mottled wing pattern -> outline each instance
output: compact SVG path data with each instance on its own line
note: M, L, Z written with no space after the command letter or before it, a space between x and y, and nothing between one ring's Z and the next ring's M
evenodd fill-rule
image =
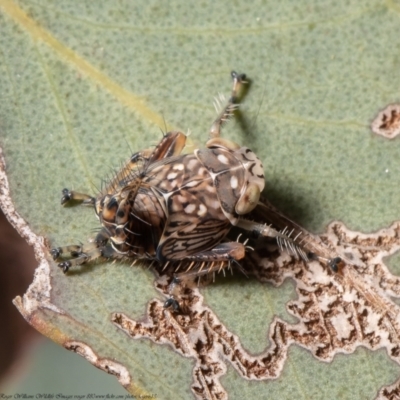
M233 152L219 148L213 149L199 149L194 152L203 165L206 166L215 187L219 201L222 210L231 223L235 224L237 217L235 210L237 202L241 195L241 192L245 184L245 178L243 166L237 159Z
M209 250L225 237L230 228L230 223L223 213L212 178L207 170L194 154L174 158L168 168L165 162L157 163L150 169L146 183L151 185L154 191L159 193L160 201L165 203L166 207L167 222L163 233L160 239L157 251L157 258L161 260L176 260L186 258L205 250Z
M160 260L165 259L182 259L211 248L222 241L231 227L229 220L226 219L220 209L210 209L209 199L204 197L197 197L183 189L177 194L172 195L168 200L168 208L173 210L168 217L168 222L159 243L157 252L157 256ZM180 197L184 196L187 201L184 204L180 203ZM199 191L203 185L208 183L199 184Z

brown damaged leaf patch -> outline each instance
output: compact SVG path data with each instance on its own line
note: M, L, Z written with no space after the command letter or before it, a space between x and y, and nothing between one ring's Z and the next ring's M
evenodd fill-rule
M131 382L131 378L129 373L127 369L122 365L114 361L107 359L98 357L91 347L85 343L77 341L68 341L63 344L66 349L74 352L80 355L85 358L94 365L100 369L112 375L116 376L119 381L124 387L128 387Z
M336 275L318 262L304 264L287 255L260 256L263 252L255 250L248 259L253 273L259 280L279 285L288 277L295 279L298 299L287 304L289 312L300 320L294 325L277 318L273 319L269 332L270 347L256 357L250 354L241 346L240 338L228 330L219 320L216 314L203 303L203 298L197 287L185 291L186 313L176 314L164 308L161 301L153 300L148 304L146 322L132 320L126 314L115 312L112 317L113 323L133 339L147 338L156 343L170 346L182 356L194 359L192 391L197 399L227 399L228 395L220 382L220 377L226 373L228 364L234 367L240 376L249 380L265 380L277 378L282 371L290 345L297 344L308 350L319 360L329 363L337 353L353 353L360 345L375 351L384 347L391 359L400 364L400 310L390 297L400 298L400 279L390 273L383 260L400 249L400 221L388 228L371 235L349 231L342 223L331 223L326 234L320 237L328 247L337 249L338 253L352 258L352 265L347 265ZM400 379L392 385L381 389L377 397L391 399L400 389ZM168 296L168 285L161 278L156 285L159 290Z
M371 128L373 132L384 137L388 139L392 139L400 134L400 104L390 104L380 111L371 124Z

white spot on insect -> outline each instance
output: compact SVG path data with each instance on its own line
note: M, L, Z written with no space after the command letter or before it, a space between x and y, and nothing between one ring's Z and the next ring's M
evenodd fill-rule
M229 164L229 160L228 159L225 155L221 154L220 153L217 157L218 159L221 163L226 165Z
M198 214L198 216L203 217L207 212L207 208L204 204L200 204Z
M186 197L181 195L178 195L177 198L180 203L183 203L187 201Z
M174 170L183 171L184 169L184 165L182 164L177 164L173 166L172 169Z
M198 169L198 175L201 176L207 175L208 173L207 169L203 167L202 167Z
M193 212L195 209L196 208L195 204L190 204L184 208L184 211L188 214L194 213Z
M216 209L220 208L220 202L216 200L212 202L211 205L214 209Z
M215 193L215 187L212 185L207 185L206 188L207 192L214 193Z
M193 171L194 169L198 164L198 160L194 158L194 159L189 160L189 163L188 161L187 166L188 170Z
M232 189L236 189L238 186L238 180L236 176L232 176L230 180L230 184L232 188Z
M172 172L168 174L167 177L168 180L172 180L176 178L178 174L177 172Z
M171 203L171 207L172 211L176 212L180 212L182 208L180 203L174 201Z

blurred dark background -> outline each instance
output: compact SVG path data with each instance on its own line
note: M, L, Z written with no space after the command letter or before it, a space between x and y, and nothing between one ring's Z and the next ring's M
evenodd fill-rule
M35 268L37 264L34 255L33 249L24 241L10 224L0 209L0 314L2 321L0 325L0 394L8 395L23 394L32 395L43 394L86 395L90 393L103 394L126 395L127 393L115 378L97 369L81 357L68 351L41 335L26 322L12 302L17 295L23 295L32 281Z
M19 235L9 223L1 210L0 211L0 313L3 322L0 326L0 387L4 387L6 382L16 376L22 367L24 355L33 345L37 344L40 339L40 335L25 321L12 302L13 298L24 293L32 281L34 269L36 265L33 250Z

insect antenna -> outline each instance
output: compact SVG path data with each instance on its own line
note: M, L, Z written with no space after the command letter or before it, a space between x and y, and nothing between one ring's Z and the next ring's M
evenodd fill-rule
M264 87L260 103L258 107L257 112L255 116L251 122L251 124L249 128L252 133L255 129L256 123L258 118L260 114L261 108L263 104L265 97L266 89L266 85L264 85Z
M168 131L168 129L164 114L163 112L162 115L164 126L164 131L160 128L161 131L163 135L163 137L165 137Z
M98 233L103 229L100 227L95 227L97 228L92 228L91 227L90 232L94 233Z
M126 136L124 134L124 140L126 144L127 145L131 155L132 153L133 155L133 150Z
M91 186L92 186L92 190L95 191L98 193L102 190L98 187L98 185L93 182L90 182ZM94 187L94 190L93 189Z

